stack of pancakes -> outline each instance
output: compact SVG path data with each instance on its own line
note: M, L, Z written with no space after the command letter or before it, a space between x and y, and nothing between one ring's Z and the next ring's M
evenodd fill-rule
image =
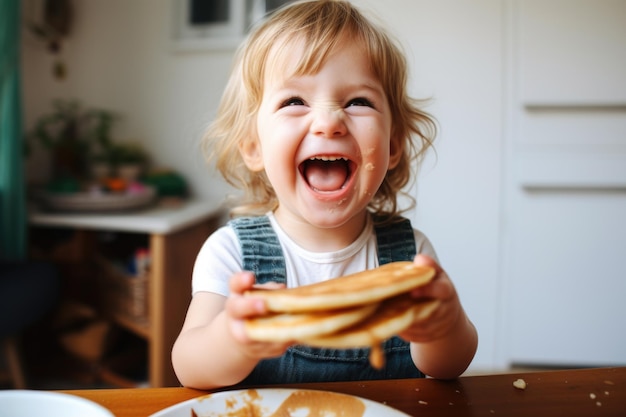
M306 286L273 290L249 290L245 295L264 299L270 314L245 320L245 330L252 340L272 342L293 342L317 347L340 348L372 347L371 363L378 368L383 366L384 358L379 350L380 343L404 330L415 321L425 319L440 305L438 300L416 300L409 295L410 291L429 282L435 277L434 267L418 266L411 262L393 262L374 269L345 276Z

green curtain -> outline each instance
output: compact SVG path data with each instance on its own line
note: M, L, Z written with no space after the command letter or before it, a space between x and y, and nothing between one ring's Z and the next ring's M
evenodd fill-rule
M23 136L20 75L20 33L21 13L19 0L0 0L0 240L0 260L7 260L12 261L23 260L26 256L26 216L25 187L23 167Z

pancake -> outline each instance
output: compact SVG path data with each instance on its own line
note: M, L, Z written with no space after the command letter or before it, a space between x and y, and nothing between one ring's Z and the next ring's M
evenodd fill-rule
M340 330L334 333L301 340L305 344L316 347L339 348L356 348L373 346L401 332L411 325L414 321L427 319L440 304L439 300L422 301L418 302L406 294L381 302L376 311L368 318L352 326Z
M252 290L245 293L246 296L252 296L264 299L270 312L283 313L309 312L333 310L367 304L376 303L384 299L400 294L427 283L435 277L435 269L427 266L417 266L412 261L388 263L377 268L309 285L293 288L286 288L274 290Z
M301 340L308 338L321 336L341 330L365 319L377 309L376 303L339 310L335 310L324 312L302 313L282 313L272 314L244 321L244 325L247 335L252 339L260 341L283 342Z
M434 268L416 265L411 262L395 262L370 270L306 286L273 290L250 290L244 295L262 298L271 312L266 315L245 320L244 327L249 337L254 340L270 342L293 342L321 348L351 348L370 347L370 361L373 367L382 368L386 360L381 349L381 342L401 332L417 320L427 319L441 302L437 300L416 300L409 295L410 291L431 281L436 273Z
M302 341L304 344L315 347L344 349L370 347L369 362L376 369L382 369L386 363L385 355L381 347L382 342L408 328L414 321L427 319L440 304L439 300L424 301L418 302L407 294L403 294L384 301L379 304L377 310L368 318L350 327L345 328L334 333L320 336L316 338L307 339Z

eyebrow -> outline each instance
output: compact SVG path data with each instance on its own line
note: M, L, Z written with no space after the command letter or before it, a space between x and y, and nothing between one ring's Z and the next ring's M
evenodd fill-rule
M350 83L351 82L340 85L342 90L367 90L377 94L387 95L381 83L378 82L374 83L370 82ZM282 79L281 83L276 83L275 88L278 90L285 90L303 88L307 88L307 82L303 80L307 75L302 76L292 76Z

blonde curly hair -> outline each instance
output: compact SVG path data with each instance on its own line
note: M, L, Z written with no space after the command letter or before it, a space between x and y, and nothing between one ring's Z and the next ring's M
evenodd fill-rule
M388 99L392 120L391 137L400 138L397 143L404 148L398 165L387 172L383 182L368 207L377 217L388 218L399 213L398 195L412 178L412 167L416 171L426 150L431 147L436 131L435 119L420 109L421 101L409 97L407 90L407 63L402 51L386 32L369 20L346 0L296 1L276 11L254 28L237 51L232 72L221 101L216 118L209 127L202 140L203 149L208 160L215 160L216 167L231 185L244 191L244 200L233 210L232 215L260 215L278 206L275 193L264 171L256 172L248 169L239 151L247 142L257 140L256 117L263 95L263 81L266 71L274 69L268 59L271 51L276 51L294 44L304 45L304 52L296 66L295 75L316 74L345 37L361 44L374 74L380 81Z

